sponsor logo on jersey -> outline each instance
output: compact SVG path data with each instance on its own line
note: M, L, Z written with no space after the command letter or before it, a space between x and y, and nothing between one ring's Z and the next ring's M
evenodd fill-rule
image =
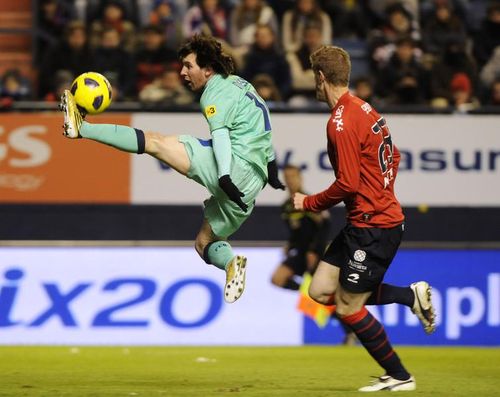
M212 116L216 115L216 106L214 105L210 105L206 107L205 108L205 115L207 118L214 117Z
M344 108L344 105L340 105L335 112L335 116L332 120L332 122L336 124L336 131L340 132L343 131L343 121L342 117Z

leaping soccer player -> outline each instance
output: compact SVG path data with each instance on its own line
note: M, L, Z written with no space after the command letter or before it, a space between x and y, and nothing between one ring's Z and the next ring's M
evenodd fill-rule
M195 249L207 264L212 264L226 272L226 281L224 289L224 300L229 303L236 301L244 292L247 258L235 254L227 240L251 214L258 194L268 182L274 189L285 189L278 177L278 172L271 140L271 123L268 107L250 83L233 74L234 64L231 57L222 52L221 44L211 37L196 35L178 50L182 68L180 74L192 91L202 93L200 101L201 109L208 123L211 135L211 140L203 140L188 135L170 136L121 125L105 124L92 124L84 121L72 94L66 90L61 99L61 109L64 114L64 136L75 139L84 138L93 140L127 152L140 154L146 153L164 162L180 173L204 186L212 196L204 202L204 218L195 242Z

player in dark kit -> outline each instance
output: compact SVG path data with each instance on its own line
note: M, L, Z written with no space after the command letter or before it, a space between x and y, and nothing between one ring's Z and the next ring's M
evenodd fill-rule
M293 195L298 192L303 193L303 182L300 167L288 164L284 168L283 172L285 184L290 197L281 205L281 216L287 227L289 235L285 249L286 257L273 273L271 281L274 285L286 289L299 291L300 286L295 277L301 277L308 273L312 275L325 251L331 227L330 215L328 211L317 212L295 210L293 203ZM351 330L343 325L345 335L342 344L351 345L356 343L356 337Z
M291 165L287 165L284 169L284 178L286 186L290 196L281 206L281 216L287 227L289 234L288 240L285 248L286 256L284 260L276 269L272 276L271 282L278 287L293 290L299 290L299 284L294 278L294 276L301 276L306 272L313 274L325 250L331 225L330 218L328 211L324 211L320 213L296 210L293 205L293 195L297 192L303 192L301 171L298 167Z
M361 343L386 373L368 386L362 387L359 391L370 392L383 390L400 391L416 390L416 382L403 365L390 343L382 324L366 309L365 304L378 304L399 303L409 306L421 321L427 333L435 330L435 316L432 304L429 285L423 281L417 282L408 287L398 287L382 283L385 274L399 247L404 229L404 217L401 207L394 194L394 184L398 169L400 154L393 142L385 119L369 104L350 94L348 87L351 67L348 53L339 47L323 46L311 55L312 68L315 74L317 99L326 102L332 110L327 127L328 153L336 178L333 184L322 192L309 196L299 193L294 194L294 208L309 211L322 211L341 202L345 203L347 214L347 224L327 249L313 277L308 294L319 303L328 304L335 303L337 316L341 322L353 330Z

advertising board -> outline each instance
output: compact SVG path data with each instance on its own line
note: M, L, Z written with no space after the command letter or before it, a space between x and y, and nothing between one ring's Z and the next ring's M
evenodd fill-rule
M297 310L298 293L271 286L270 279L274 268L282 259L282 250L278 248L235 248L248 257L247 287L242 298L233 304L225 304L221 293L226 275L214 267L206 265L190 247L0 247L0 344L127 345L276 345L335 344L342 340L342 332L334 319L322 329ZM426 335L415 316L405 307L390 305L369 308L383 323L393 343L412 345L463 345L500 346L500 251L491 250L479 251L401 250L389 270L385 281L404 286L418 280L427 280L433 287L433 295L438 317L438 327L434 334Z

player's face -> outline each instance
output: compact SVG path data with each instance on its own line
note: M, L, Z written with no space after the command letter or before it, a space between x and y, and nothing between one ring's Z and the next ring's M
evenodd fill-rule
M196 54L190 52L186 57L182 59L182 68L180 74L191 90L195 92L202 90L213 73L211 69L205 68L200 68L196 61Z

